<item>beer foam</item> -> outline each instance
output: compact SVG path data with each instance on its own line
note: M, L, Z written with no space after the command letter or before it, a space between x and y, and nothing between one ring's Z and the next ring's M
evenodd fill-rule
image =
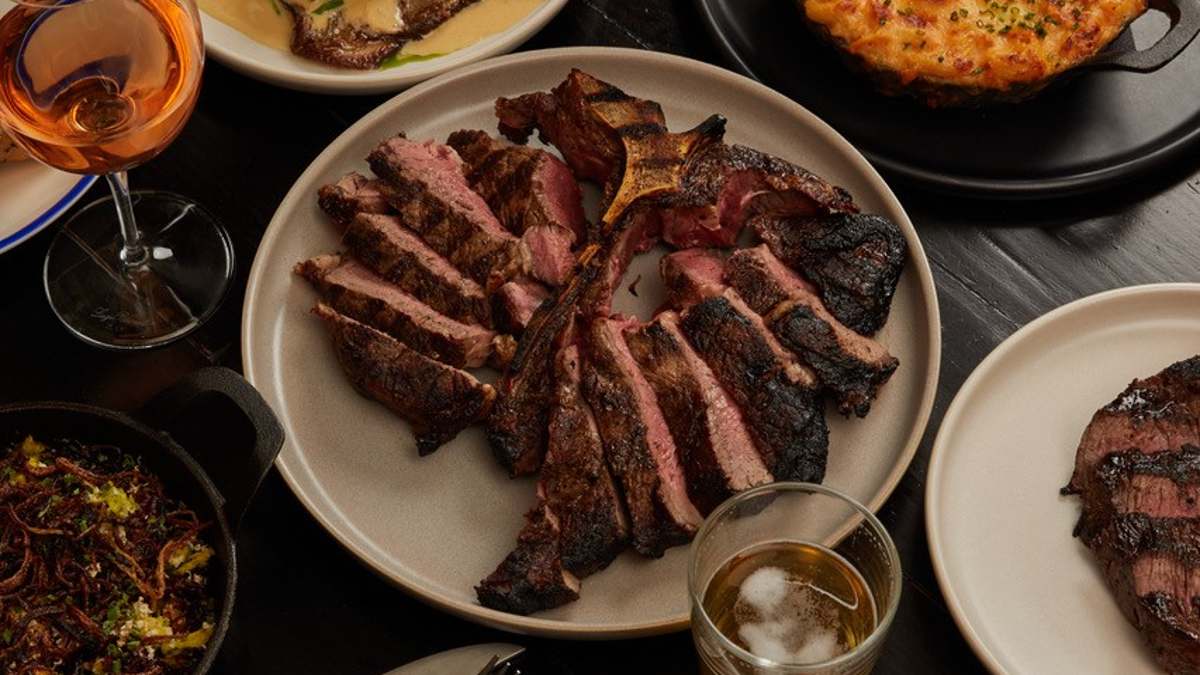
M832 659L845 651L834 628L836 617L830 615L830 610L818 600L819 595L809 584L790 579L786 571L777 567L765 566L752 572L742 583L735 612L738 618L738 635L751 653L779 663L810 664Z
M789 589L789 584L786 572L781 568L770 566L764 566L751 573L742 583L739 590L739 600L746 603L760 612L765 614L770 612L785 600Z

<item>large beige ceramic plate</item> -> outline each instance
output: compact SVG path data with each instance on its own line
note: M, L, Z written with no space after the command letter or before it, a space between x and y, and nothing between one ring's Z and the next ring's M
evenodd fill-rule
M930 549L941 588L964 635L992 672L1009 674L1086 673L1093 675L1148 675L1159 672L1137 632L1121 614L1087 548L1071 537L1079 511L1079 499L1058 494L1072 473L1077 443L1095 411L1110 402L1135 378L1150 376L1172 363L1200 353L1200 284L1171 284L1121 289L1081 299L1028 324L998 347L970 376L947 412L935 444L927 481L926 509Z
M535 616L520 617L479 607L471 588L507 554L534 495L533 480L509 480L491 457L482 430L472 428L430 457L418 459L407 425L380 406L357 395L339 369L321 325L308 314L315 295L290 272L295 261L338 248L338 239L318 210L315 190L352 169L366 170L363 158L382 139L402 130L412 138L443 138L459 128L496 129L491 107L497 97L553 87L575 66L662 104L672 128L689 128L715 111L729 116L729 139L760 147L802 164L849 188L866 210L884 213L901 224L912 250L882 341L901 359L901 367L866 421L834 420L827 482L877 509L905 471L925 427L935 391L940 357L940 335L936 298L928 264L913 227L893 195L869 164L834 131L796 104L750 80L699 62L644 51L581 48L526 53L493 60L438 78L389 101L348 130L311 164L280 206L262 242L251 275L244 313L243 344L246 374L276 410L289 438L278 462L282 474L310 511L335 537L381 575L436 606L469 619L515 631L580 638L620 637L677 630L687 626L686 548L673 549L657 562L626 554L605 571L586 580L580 602ZM654 254L638 257L627 280L641 276L637 299L623 289L615 306L647 317L662 298Z
M212 56L224 64L246 75L271 84L310 92L336 94L369 94L393 92L462 66L512 51L538 32L567 4L567 0L545 0L527 16L506 29L459 50L430 60L409 63L390 68L363 71L330 67L263 44L207 14L202 15L206 46ZM267 2L271 0L244 0L248 2Z

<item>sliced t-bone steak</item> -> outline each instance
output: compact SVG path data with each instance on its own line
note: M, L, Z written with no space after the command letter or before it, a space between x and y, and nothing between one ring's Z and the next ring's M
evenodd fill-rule
M729 247L734 245L748 218L759 215L784 216L805 216L834 213L852 213L858 210L848 192L831 184L807 170L781 159L744 146L719 143L703 148L689 163L678 193L666 197L662 203L663 239L678 248L705 246Z
M1097 412L1084 433L1077 451L1075 472L1064 493L1081 495L1083 509L1075 532L1094 553L1123 613L1140 632L1162 667L1170 673L1200 674L1200 497L1200 356L1174 364L1152 377L1134 381L1117 399Z
M470 188L463 172L462 160L452 148L432 141L415 142L398 135L380 144L367 158L371 168L381 178L380 189L406 225L422 237L427 243L475 281L492 288L529 269L529 252L514 235L504 229L483 199Z
M581 312L586 316L606 317L612 313L612 300L633 258L653 246L657 239L657 218L651 213L639 211L630 215L625 221L622 228L612 236L611 243L605 250L606 259L595 281L590 285L581 302Z
M739 407L766 467L776 479L820 482L824 476L828 446L828 432L816 379L788 359L775 344L759 318L731 290L722 295L706 299L686 310L681 321L683 332Z
M626 338L630 351L652 388L677 447L686 476L689 495L702 514L706 514L735 492L772 481L772 477L756 451L739 409L723 389L710 369L688 343L678 325L679 317L674 311L667 311L658 315L654 321L627 331Z
M777 257L815 285L829 311L849 328L863 335L874 335L886 322L894 294L907 257L907 242L897 225L881 215L835 214L815 217L781 217L767 215L753 219L752 225L756 233Z
M343 240L351 255L377 274L436 310L452 318L469 323L491 324L491 306L482 286L463 275L444 258L404 227L397 216L359 214L347 229Z
M515 335L521 335L529 324L538 308L547 300L553 297L552 290L532 279L518 278L504 284L494 292L491 299L493 323L497 329Z
M524 146L513 146L493 138L483 131L463 130L452 134L446 143L460 154L467 167L467 177L471 185L485 200L505 227L522 238L531 255L531 272L534 277L553 286L562 286L574 266L575 258L572 249L586 237L586 223L583 211L581 192L570 170L562 161L545 151Z
M546 505L541 502L525 515L526 522L519 535L517 546L494 571L475 588L479 601L483 606L511 613L525 615L563 605L578 599L580 584L578 579L564 568L560 547L559 524Z
M686 481L674 442L652 389L634 360L621 333L630 321L598 318L586 329L587 357L584 368L583 389L599 427L609 465L622 488L632 525L633 546L640 554L659 558L667 548L688 542L703 519L687 495Z
M480 367L496 354L511 356L511 351L503 348L494 353L494 345L500 338L496 333L477 324L465 324L445 316L376 275L358 262L335 255L322 255L296 265L295 272L310 281L320 292L327 303L339 312L389 334L410 347L429 357L455 367Z
M865 417L880 387L887 382L900 363L877 341L854 332L832 316L811 285L799 278L770 252L765 245L750 249L741 249L729 257L725 269L725 277L752 309L761 315L782 344L816 372L824 387L833 393L843 414Z
M581 578L606 567L628 543L629 523L604 456L604 446L594 417L581 392L581 358L578 346L568 345L559 354L556 361L556 383L554 405L550 414L548 448L540 476L539 494L559 521L561 558L566 569Z
M355 388L361 393L383 404L412 425L420 455L429 454L456 436L460 431L487 414L496 395L491 385L481 383L468 373L429 358L387 335L337 312L321 302L314 310L330 331L338 360Z
M394 213L394 211L380 190L378 180L363 175L357 172L351 172L335 183L322 186L318 192L318 203L320 207L340 229L345 230L359 213L380 214Z
M672 307L681 311L707 298L719 295L724 292L726 285L724 278L725 261L720 254L711 249L696 248L681 250L660 258L659 269L667 291L668 300Z

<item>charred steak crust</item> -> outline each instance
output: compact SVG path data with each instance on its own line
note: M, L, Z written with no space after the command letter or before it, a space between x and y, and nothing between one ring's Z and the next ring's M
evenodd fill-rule
M406 225L420 235L430 247L444 256L469 277L491 290L509 279L528 270L528 252L516 237L503 228L484 200L469 187L463 174L461 160L453 149L433 142L415 143L400 135L380 144L367 158L371 168L382 180L379 188Z
M828 447L828 432L818 391L793 382L787 372L788 368L752 321L737 311L726 296L718 296L704 300L683 313L682 328L695 349L704 359L746 417L749 429L768 469L776 479L820 482L824 477Z
M491 306L482 286L461 274L449 262L403 226L396 216L359 214L346 230L343 241L351 255L377 274L436 310L452 318L468 323L479 323L487 327L491 322Z
M394 213L391 207L387 202L379 188L378 181L356 172L351 172L335 183L323 186L318 191L318 205L341 230L347 228L359 213L382 214Z
M490 385L481 383L468 373L428 358L391 337L339 313L322 302L313 310L325 323L330 332L337 358L354 386L362 394L378 401L409 422L415 433L418 450L421 455L429 454L453 438L462 430L488 413L496 394Z
M579 580L564 569L559 543L559 531L545 505L539 504L526 514L526 523L519 534L517 546L494 571L475 588L478 599L483 606L515 614L525 615L570 603L579 598Z
M896 288L907 257L907 242L897 225L883 216L839 213L825 216L784 218L765 216L753 219L752 228L778 258L816 285L829 311L849 328L863 335L874 335L886 322Z

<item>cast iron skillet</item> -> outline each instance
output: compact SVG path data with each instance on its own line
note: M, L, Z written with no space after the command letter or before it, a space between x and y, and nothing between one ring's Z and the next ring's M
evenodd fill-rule
M1200 138L1200 90L1195 81L1200 68L1200 46L1193 41L1200 29L1200 0L1154 0L1151 6L1167 16L1147 16L1138 29L1171 26L1157 43L1140 51L1135 48L1132 29L1127 29L1105 52L1065 73L1037 97L1026 102L975 109L929 109L915 101L878 95L867 78L845 67L836 51L806 28L796 0L695 0L702 18L734 68L793 98L840 131L880 169L902 180L952 194L1024 199L1064 196L1122 184L1191 155ZM1100 70L1115 72L1079 77Z
M205 653L192 673L201 675L210 669L230 624L235 597L237 566L234 533L246 508L279 451L285 436L277 420L256 390L236 373L223 367L198 370L161 393L135 416L82 404L55 402L24 403L0 406L0 440L16 434L30 434L43 439L71 438L89 444L111 444L141 458L146 469L162 479L166 493L185 502L201 519L212 523L203 536L217 551L211 571L217 591L217 621ZM190 452L184 449L173 435L180 439L221 438L220 448L216 443L188 443Z

